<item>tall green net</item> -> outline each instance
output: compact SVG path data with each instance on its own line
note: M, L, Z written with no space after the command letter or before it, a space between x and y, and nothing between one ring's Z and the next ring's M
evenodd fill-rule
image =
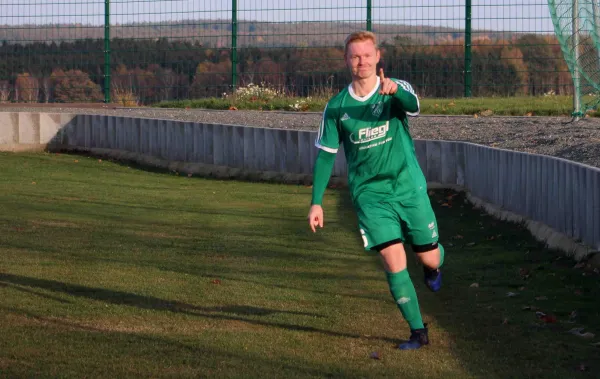
M589 110L596 110L600 104L600 40L599 36L600 18L600 7L598 1L584 0L548 0L551 15L556 35L568 67L573 79L574 89L574 108L573 117L583 117Z

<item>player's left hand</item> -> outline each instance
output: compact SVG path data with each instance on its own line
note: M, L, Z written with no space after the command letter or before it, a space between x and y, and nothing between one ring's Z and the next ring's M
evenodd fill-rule
M398 88L398 87L397 83L392 80L388 78L385 78L383 68L380 68L380 74L379 72L380 80L380 87L379 94L384 95L392 95L396 93Z

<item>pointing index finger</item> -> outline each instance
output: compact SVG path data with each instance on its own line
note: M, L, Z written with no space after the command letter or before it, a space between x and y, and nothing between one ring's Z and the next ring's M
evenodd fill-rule
M384 73L383 68L380 68L380 77L381 81L383 81L385 77L384 78Z

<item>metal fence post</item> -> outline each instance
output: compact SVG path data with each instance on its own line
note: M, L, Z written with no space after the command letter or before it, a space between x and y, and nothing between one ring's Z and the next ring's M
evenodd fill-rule
M372 0L367 0L366 7L367 7L366 10L367 14L366 15L366 30L368 31L372 31Z
M464 62L465 66L464 71L464 97L472 97L472 70L471 66L472 60L472 55L471 47L472 49L471 36L471 21L472 13L471 0L467 0L465 10L465 43Z
M574 62L573 69L573 76L574 88L573 97L574 119L579 120L581 113L581 96L580 75L578 67L579 59L579 11L579 4L578 0L573 0L572 17L573 53Z
M231 70L232 78L232 91L235 91L237 82L237 59L238 61L237 52L237 0L232 0L232 45L231 58L232 66Z
M104 81L105 103L111 103L110 88L111 75L110 70L110 0L105 0L105 14L104 37Z

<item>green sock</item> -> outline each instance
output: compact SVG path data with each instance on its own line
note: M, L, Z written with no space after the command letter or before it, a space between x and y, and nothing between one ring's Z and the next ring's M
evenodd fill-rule
M438 245L440 252L440 262L438 268L442 266L444 262L445 251L443 246L440 244L438 244Z
M408 323L411 329L419 329L424 328L423 322L415 289L407 270L405 270L395 273L386 272L387 279L391 293L404 318Z

